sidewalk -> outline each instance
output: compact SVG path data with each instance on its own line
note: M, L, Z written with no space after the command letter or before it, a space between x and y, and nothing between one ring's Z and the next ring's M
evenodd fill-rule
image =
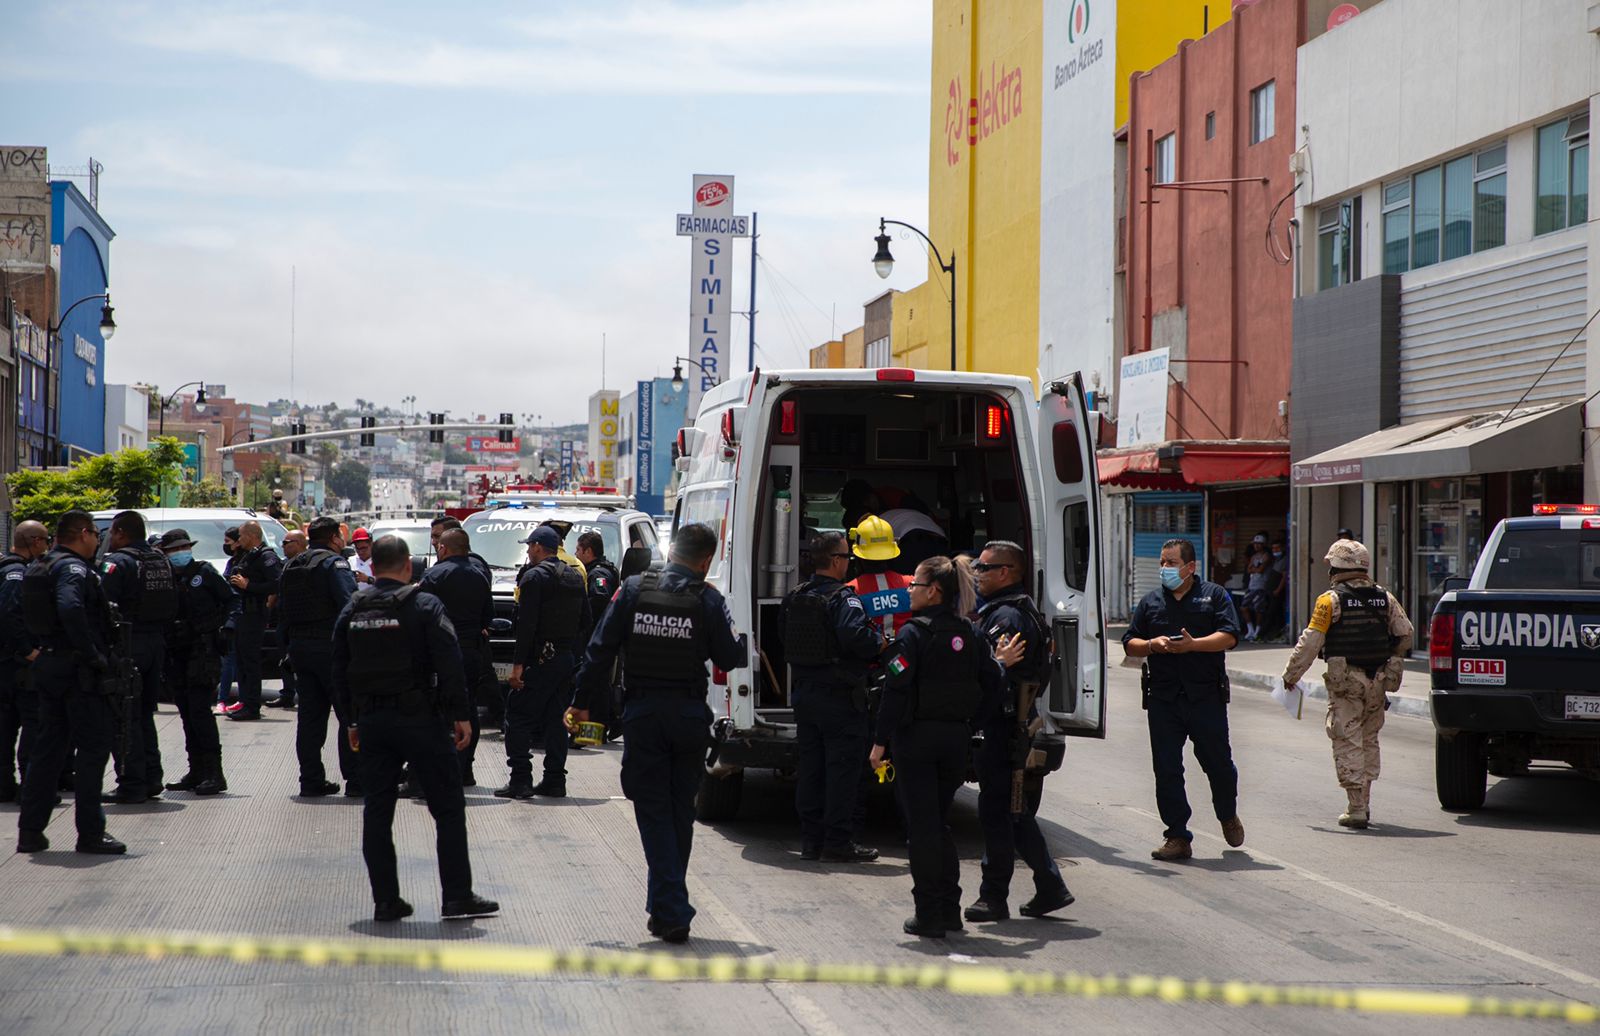
M1227 654L1227 671L1235 690L1245 688L1265 692L1271 688L1273 680L1281 675L1291 653L1291 645L1276 643L1253 644L1242 642ZM1412 658L1405 663L1406 675L1397 694L1392 696L1390 714L1430 719L1428 660ZM1325 667L1320 660L1315 662L1302 681L1308 699L1326 701L1327 693L1320 677ZM1107 626L1108 662L1112 665L1125 664L1120 657L1120 640L1126 629L1125 625Z

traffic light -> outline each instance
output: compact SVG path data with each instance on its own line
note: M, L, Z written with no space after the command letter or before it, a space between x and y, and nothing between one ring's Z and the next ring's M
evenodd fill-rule
M362 432L359 438L359 445L363 447L370 447L375 446L375 434L370 432ZM361 419L361 428L374 428L376 425L376 418L372 416L363 416Z
M511 443L513 440L513 427L514 416L512 413L502 412L499 416L500 429L498 433L498 441L502 443Z
M300 454L302 455L307 453L307 442L303 439L296 439L290 443L290 452L293 454ZM306 434L306 424L297 422L290 425L291 434L295 436L302 436Z
M429 430L429 443L442 444L445 440L444 430L440 428ZM429 413L429 421L430 425L438 425L442 426L444 423L444 413Z

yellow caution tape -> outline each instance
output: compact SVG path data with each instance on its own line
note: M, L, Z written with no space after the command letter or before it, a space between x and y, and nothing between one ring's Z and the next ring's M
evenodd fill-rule
M1150 999L1171 1003L1201 1002L1236 1006L1291 1006L1419 1016L1523 1018L1593 1025L1600 1020L1600 1008L1579 1001L1517 1000L1399 989L1355 989L1170 978L1015 971L991 966L935 964L896 966L746 960L728 956L694 957L661 952L603 952L494 944L466 944L443 941L329 940L298 938L252 938L223 935L109 933L68 930L42 931L0 927L0 954L27 957L126 956L158 961L168 957L224 959L243 964L274 962L314 966L392 966L432 972L490 974L530 977L576 976L645 979L664 982L803 983L937 990L964 996L1051 996Z

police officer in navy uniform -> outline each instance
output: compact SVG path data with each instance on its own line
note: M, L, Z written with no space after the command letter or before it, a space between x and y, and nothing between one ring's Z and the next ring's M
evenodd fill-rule
M493 916L500 905L474 894L468 851L465 808L457 754L471 736L462 665L455 632L439 599L413 582L410 552L401 538L385 534L372 545L373 582L352 596L334 622L331 673L336 712L354 721L340 740L359 754L364 791L363 851L375 904L374 920L389 923L413 914L413 907L401 897L392 827L401 768L408 765L412 781L421 786L437 830L436 844L443 897L442 917L448 920Z
M166 786L168 791L188 791L201 796L217 795L227 790L216 718L212 705L221 669L221 654L225 649L220 631L233 605L234 594L221 575L209 563L195 558L191 550L196 543L183 528L173 528L162 534L156 546L165 553L172 566L179 597L178 616L168 629L166 675L177 707L184 734L189 770L181 779Z
M463 665L471 735L459 756L462 786L477 786L473 768L480 732L476 704L479 685L484 672L483 653L486 649L488 630L495 616L491 585L485 573L472 562L470 536L461 528L444 531L439 537L435 549L437 560L423 574L419 585L441 601L455 631Z
M624 794L632 801L648 868L646 907L649 933L668 942L686 942L695 910L689 902L686 884L697 793L704 774L712 715L707 703L707 659L724 671L745 667L749 655L742 639L735 636L724 596L703 581L718 550L717 535L705 524L687 524L677 530L665 568L627 579L588 644L571 721L577 724L588 720L587 705L598 695L608 693L611 670L620 652L624 661L623 753L621 779Z
M500 727L503 723L504 700L500 692L500 683L495 668L489 635L484 635L479 649L481 670L477 679L477 695L473 701L474 722L482 724L478 716L480 707L492 727ZM463 528L461 522L453 517L445 516L433 519L429 526L431 543L436 556L441 536L450 530ZM482 556L469 548L466 559L491 587L491 596L495 580L492 568Z
M910 586L914 619L903 628L885 654L887 671L876 736L869 762L876 768L891 752L906 823L915 912L902 926L907 934L938 938L961 928L959 857L946 821L953 798L965 779L971 733L997 711L1006 688L1005 671L980 631L964 616L971 612L975 597L969 559L938 556L919 563ZM1009 641L1012 652L1021 649Z
M584 567L591 618L594 627L598 626L620 584L620 574L617 568L605 555L604 539L600 533L591 530L579 534L573 554ZM610 728L614 721L613 694L608 694L591 700L589 712L593 721L605 724ZM592 626L582 635L582 642L586 644L589 636L594 631Z
M37 691L33 684L31 668L38 656L39 640L28 629L22 610L22 585L26 567L49 550L49 533L41 522L29 520L18 523L13 531L11 550L0 556L0 766L0 802L15 801L20 789L19 773L25 773L33 746L38 720Z
M331 708L341 728L348 718L340 713L332 691L333 626L356 589L356 580L342 552L345 546L338 520L324 515L312 521L306 530L310 546L283 567L278 605L282 630L296 675L298 710L296 734L300 795L307 797L329 796L339 790L337 783L327 780L323 756ZM358 797L362 794L357 763L346 738L336 738L339 764L347 796Z
M92 563L100 540L92 515L80 510L67 511L56 524L56 547L29 565L23 580L24 619L42 646L34 667L39 703L39 730L23 785L18 844L18 852L42 852L50 847L44 831L56 800L57 784L75 748L74 781L77 852L117 855L126 851L125 845L107 835L100 794L116 725L113 703L102 691L101 680L111 671L112 621L109 604Z
M1227 710L1229 695L1224 653L1236 644L1240 631L1238 613L1226 589L1198 578L1194 544L1186 539L1171 539L1162 546L1160 556L1161 586L1147 594L1137 605L1122 641L1129 657L1147 659L1147 714L1158 810L1165 827L1165 842L1150 854L1162 862L1184 860L1192 857L1192 834L1187 825L1192 814L1185 791L1183 753L1185 741L1193 741L1195 755L1209 781L1213 807L1228 846L1242 846L1245 830L1237 814L1237 775L1229 742Z
M178 594L172 569L164 553L148 545L144 519L137 511L125 510L114 516L110 525L108 549L103 562L103 585L105 593L131 627L132 660L140 675L141 693L126 721L129 728L124 742L127 756L118 760L119 784L111 801L121 804L135 804L160 796L164 788L162 762L154 718L164 684L166 632L178 613Z
M973 567L983 602L977 613L977 625L992 644L1004 637L1017 637L1024 649L1023 659L1007 669L1008 686L1001 706L984 726L984 742L978 758L979 811L985 842L979 898L963 915L970 922L1002 921L1009 918L1008 894L1018 855L1030 867L1036 895L1018 909L1026 916L1040 917L1074 902L1035 817L1042 797L1043 776L1024 776L1021 810L1013 812L1014 781L1027 759L1015 757L1016 750L1032 747L1029 733L1039 721L1036 700L1049 678L1049 630L1025 586L1025 556L1019 544L1011 541L990 541Z
M793 698L799 751L795 802L801 824L801 857L841 862L869 862L878 858L877 850L854 843L855 810L868 750L867 680L869 663L876 660L883 646L882 633L867 619L861 600L843 581L850 564L850 548L843 532L821 532L811 540L810 551L815 574L793 590L782 606L782 637L787 663L793 667Z
M229 720L252 721L260 719L262 703L262 662L263 642L268 620L268 599L279 591L281 560L266 542L260 524L252 520L241 523L232 571L226 578L239 595L239 603L234 620L234 651L239 697L238 707L227 713Z
M506 706L505 740L511 780L493 793L499 797L526 799L536 795L557 798L566 796L567 729L563 717L573 701L574 649L580 633L591 625L583 576L557 556L562 539L553 527L539 526L527 538L529 564L519 573L515 648ZM531 780L531 751L536 730L544 742L543 778L536 787Z

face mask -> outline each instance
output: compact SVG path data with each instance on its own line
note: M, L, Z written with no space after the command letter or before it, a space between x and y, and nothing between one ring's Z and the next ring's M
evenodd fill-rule
M1181 567L1161 567L1160 572L1160 579L1163 587L1169 590L1175 590L1182 585L1184 580Z
M184 568L190 565L193 560L193 554L189 551L180 551L168 555L170 563L177 568Z
M1272 553L1274 558L1281 558L1284 552L1280 550L1274 550Z

